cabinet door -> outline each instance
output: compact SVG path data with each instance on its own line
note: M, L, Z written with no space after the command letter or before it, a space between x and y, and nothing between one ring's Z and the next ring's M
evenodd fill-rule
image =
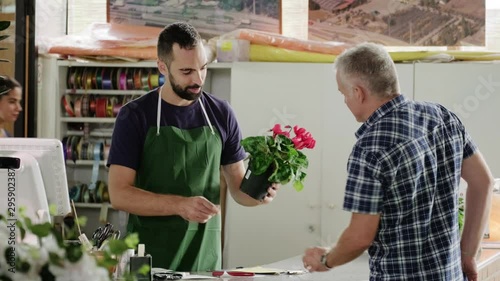
M343 231L350 221L351 214L342 210L347 172L347 161L356 140L354 133L362 124L357 122L345 104L343 96L338 92L336 81L331 81L328 89L323 90L324 94L321 103L322 109L322 147L321 170L322 170L320 203L321 215L320 226L321 224L321 239L316 244L324 246L330 246L337 241ZM397 64L396 66L400 83L401 93L412 100L413 96L413 64Z
M500 140L500 125L498 121L500 113L500 65L492 63L454 63L452 64L416 64L415 71L415 99L422 101L431 101L440 103L457 114L464 124L481 151L489 165L495 177L500 177L500 151L498 147Z
M323 141L322 130L323 95L336 90L331 64L285 63L233 63L231 77L231 104L235 111L244 136L264 134L277 123L285 125L298 125L310 131L317 140L316 148L304 151L310 161L304 188L301 192L296 192L290 184L282 186L275 200L269 205L252 208L240 206L230 198L228 202L228 209L226 218L225 267L258 265L284 259L302 253L307 246L318 243L320 235L319 204L322 172L321 167L321 152L326 145L332 145L329 141ZM337 107L328 109L336 111Z

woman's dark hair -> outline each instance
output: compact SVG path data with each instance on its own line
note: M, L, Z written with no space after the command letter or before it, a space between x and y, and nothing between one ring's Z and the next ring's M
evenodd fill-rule
M21 88L21 84L16 80L13 78L8 76L0 75L0 98L5 94L7 94L13 89L17 87Z

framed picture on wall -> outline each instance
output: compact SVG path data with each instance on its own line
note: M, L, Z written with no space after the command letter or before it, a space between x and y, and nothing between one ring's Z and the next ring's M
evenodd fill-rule
M163 27L171 23L178 21L186 21L193 25L200 33L203 38L208 39L217 36L242 28L264 31L268 32L279 33L279 0L108 0L109 15L108 20L111 23Z
M389 46L485 46L485 0L310 0L309 11L309 39L323 41L335 41L355 44L367 41L377 42Z

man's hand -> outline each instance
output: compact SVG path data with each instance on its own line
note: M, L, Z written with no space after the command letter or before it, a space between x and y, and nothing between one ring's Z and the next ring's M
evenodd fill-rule
M179 202L180 208L179 215L186 220L192 222L205 223L215 215L220 214L220 206L212 203L204 197L200 196L194 197L188 197L182 198L181 202Z
M273 200L277 194L277 192L281 185L278 183L274 183L268 188L268 192L267 194L261 201L261 203L266 204L270 203Z
M310 248L306 249L305 253L302 259L303 263L305 269L311 272L320 271L318 272L327 271L330 270L324 266L321 262L321 258L323 254L327 253L329 249L328 248L320 247L312 247L314 248Z
M476 261L474 257L468 256L462 254L462 270L468 281L477 281L478 279L478 274Z

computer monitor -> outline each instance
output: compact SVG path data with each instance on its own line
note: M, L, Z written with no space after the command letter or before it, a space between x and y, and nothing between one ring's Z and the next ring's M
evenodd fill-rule
M56 139L26 138L0 138L0 214L10 216L11 211L17 217L19 208L23 206L26 210L26 215L38 222L51 221L49 206L53 204L57 207L55 216L65 216L71 212L68 190L64 156L62 143Z

